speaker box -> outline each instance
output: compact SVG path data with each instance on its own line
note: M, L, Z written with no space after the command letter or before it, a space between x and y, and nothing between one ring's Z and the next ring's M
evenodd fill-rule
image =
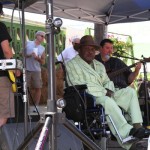
M2 127L1 126L0 133L0 146L1 150L17 150L17 149L19 146L24 140L24 123L15 123L11 124L7 124ZM81 141L72 133L65 127L62 124L58 124L57 127L57 150L82 150L84 149ZM36 146L36 144L38 140L40 132L34 137L33 137L32 141L29 143L28 150L34 150ZM33 122L28 124L28 130L30 130L34 128L36 124L37 123ZM48 139L45 144L44 150L49 150L48 147Z

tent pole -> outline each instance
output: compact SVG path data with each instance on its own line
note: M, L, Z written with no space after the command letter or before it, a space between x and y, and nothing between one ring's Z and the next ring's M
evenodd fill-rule
M48 92L47 109L47 113L51 115L52 114L50 113L56 114L56 95L55 72L55 61L54 44L54 36L53 19L53 0L45 0L46 6L46 27L47 41L47 45L48 61L48 65L47 63L48 69ZM56 129L56 125L57 119L55 119L55 116L57 115L52 115L53 116L51 130L49 137L50 137L49 146L52 150L56 150L57 148L57 142L56 133L57 133Z
M47 65L48 69L48 93L47 110L49 112L56 112L56 105L55 101L56 99L56 95L55 78L55 61L54 44L54 32L52 24L53 16L53 11L52 13L53 7L52 9L53 5L53 1L52 3L53 0L46 0L46 26L47 42L47 47L48 61Z
M104 25L104 30L103 39L108 38L108 25Z
M94 27L94 39L99 46L101 40L103 40L104 33L105 29L104 31L105 25L103 24L96 24L95 22Z

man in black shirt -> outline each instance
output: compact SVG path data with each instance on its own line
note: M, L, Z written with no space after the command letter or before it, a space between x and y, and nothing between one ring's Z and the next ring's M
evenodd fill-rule
M100 42L100 53L94 57L96 58L95 59L99 61L104 64L107 73L110 79L113 81L116 88L124 88L130 85L135 79L139 73L139 71L141 67L141 63L137 63L136 67L135 65L135 70L133 73L129 68L123 61L118 58L114 57L111 57L111 56L113 52L113 41L112 41L109 39L105 39ZM121 69L122 69L124 70L120 71L117 71ZM127 68L125 69L122 68Z
M0 70L0 127L6 123L7 122L7 118L14 117L14 95L12 91L12 86L10 80L8 78L8 74L7 70ZM11 42L11 38L4 23L0 22L0 60L5 59L9 59L13 57L12 49L10 48L9 43ZM2 5L0 2L0 15L1 15L3 11L2 10ZM17 77L18 76L20 75L20 71L14 71Z

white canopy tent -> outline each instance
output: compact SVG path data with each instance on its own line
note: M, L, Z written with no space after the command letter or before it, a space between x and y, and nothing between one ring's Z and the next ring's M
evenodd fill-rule
M150 20L150 1L148 0L91 0L54 0L53 3L53 8L54 16L61 17L69 19L85 21L91 22L99 24L105 24L122 23L129 22L146 21ZM25 4L25 11L30 12L42 14L45 14L46 11L45 2L44 0L24 0ZM18 6L18 2L15 1L17 0L1 0L2 4L3 3L5 8L14 8L14 6Z

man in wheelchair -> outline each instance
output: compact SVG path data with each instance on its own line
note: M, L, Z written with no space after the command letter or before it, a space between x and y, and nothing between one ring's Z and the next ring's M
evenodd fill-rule
M123 139L131 135L132 136L139 140L146 137L147 136L149 136L150 132L147 128L146 130L142 125L142 121L143 122L141 113L137 96L136 91L132 88L129 87L118 90L115 89L114 86L113 82L108 78L105 68L102 63L99 62L94 59L95 55L95 50L100 48L95 43L92 37L93 36L86 35L81 38L80 43L80 44L75 47L78 52L80 53L76 57L66 63L66 72L67 82L69 86L76 85L86 84L87 88L86 92L94 96L96 100L96 104L100 104L104 107L105 113L111 117L120 135ZM131 149L136 149L136 148L138 144L134 142L128 143L121 143L111 123L107 123L111 131L116 138L118 142L123 148L133 150ZM128 123L122 114L120 107L128 113L131 117L131 124ZM109 118L107 117L106 116L107 122L110 122Z

